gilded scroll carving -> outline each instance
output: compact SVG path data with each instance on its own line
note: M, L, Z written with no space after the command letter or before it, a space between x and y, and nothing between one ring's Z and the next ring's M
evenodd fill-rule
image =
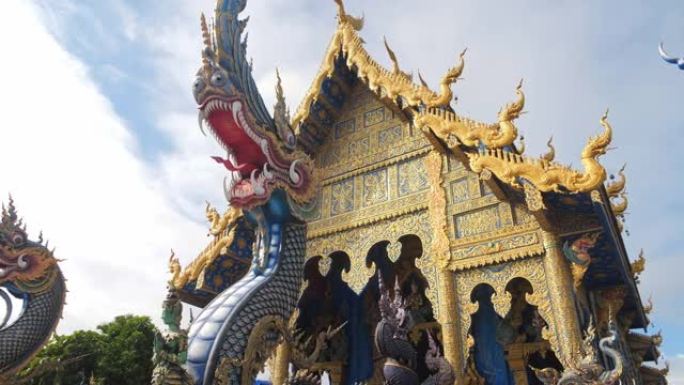
M431 186L431 198L429 201L429 212L431 228L434 235L432 246L432 253L436 258L438 262L439 268L445 268L448 264L450 257L446 218L446 195L444 189L442 176L443 160L441 155L433 150L425 159L425 166Z
M422 257L416 260L416 265L424 274L430 287L426 294L431 303L437 304L437 287L435 258L432 251L433 234L430 223L430 218L426 209L415 213L377 222L370 226L364 226L345 231L336 232L325 237L310 239L307 245L307 252L309 256L326 255L338 250L345 251L350 257L352 267L349 272L344 274L343 278L355 292L360 293L370 277L375 273L374 267L366 265L366 256L371 246L377 242L383 240L396 241L400 236L408 234L416 234L422 241L425 252ZM435 306L435 317L437 317L438 310Z

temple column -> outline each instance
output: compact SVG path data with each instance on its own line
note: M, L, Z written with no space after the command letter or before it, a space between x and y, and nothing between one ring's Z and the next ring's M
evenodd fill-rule
M567 368L570 363L576 362L581 352L581 335L574 300L573 282L569 265L562 253L559 237L552 232L542 231L542 237L545 250L544 267L551 304L554 316L555 328L559 344L557 353L562 364Z
M273 385L283 385L287 379L289 374L290 348L289 344L286 342L282 342L277 348L275 358L273 361L273 366L272 381Z
M463 376L463 369L465 365L461 352L461 343L459 340L459 320L456 299L456 292L453 273L446 268L438 269L438 275L439 287L438 291L439 305L439 322L441 325L442 337L442 341L444 349L444 355L454 369L457 375L457 383L460 383Z
M462 356L461 343L459 333L459 324L456 291L453 272L449 270L449 264L451 257L447 221L447 198L442 174L445 170L444 163L444 156L438 152L433 150L425 158L425 166L431 189L428 210L433 237L431 247L431 251L435 265L438 281L437 293L438 297L438 320L441 325L442 337L445 358L450 362L457 374L457 383L461 382L465 362Z

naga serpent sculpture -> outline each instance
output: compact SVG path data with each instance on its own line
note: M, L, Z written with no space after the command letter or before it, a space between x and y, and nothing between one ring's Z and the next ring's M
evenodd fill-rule
M397 281L395 282L394 299L390 298L390 291L385 286L382 274L378 271L378 283L380 295L378 303L381 319L378 323L375 330L375 343L380 353L387 358L383 368L383 375L387 385L419 385L419 378L416 371L417 361L417 351L408 339L408 334L414 324L410 314L406 309L405 302L401 295L401 290Z
M612 385L618 383L623 371L623 358L619 351L610 346L617 342L618 331L615 323L611 322L608 329L609 335L603 338L599 341L599 350L613 361L614 369L608 370L601 365L599 357L593 343L595 336L595 327L589 326L586 337L583 344L583 354L578 363L567 369L561 375L555 368L533 369L538 379L546 385Z
M0 226L0 298L6 307L0 319L0 383L21 369L45 344L56 327L61 317L66 292L65 281L53 253L43 244L42 235L37 243L28 239L26 227L18 216L11 197L7 208L3 205ZM21 309L16 309L15 302L23 302ZM13 314L18 311L20 315Z
M291 128L282 92L278 92L275 119L270 116L251 74L251 66L246 57L246 41L241 39L248 20L240 20L238 16L246 8L246 0L217 0L214 30L211 34L203 15L201 21L204 44L202 63L193 86L194 97L199 106L199 124L203 134L206 126L226 153L226 158L212 157L230 172L224 181L224 192L231 207L243 210L247 218L257 224L257 246L250 270L244 277L214 298L195 319L189 330L186 369L197 385L252 383L254 376L282 337L283 329L296 305L302 280L306 238L306 226L302 216L315 193L311 159L296 148L296 138Z

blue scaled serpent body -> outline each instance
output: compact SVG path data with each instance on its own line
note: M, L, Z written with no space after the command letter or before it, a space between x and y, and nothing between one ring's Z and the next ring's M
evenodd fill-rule
M202 29L204 44L202 63L193 86L193 93L199 107L199 122L202 132L212 134L227 155L223 157L215 156L214 160L225 167L228 174L224 181L224 191L230 206L243 210L247 218L257 224L257 245L250 270L244 277L214 298L195 319L189 331L187 369L196 384L230 384L249 383L278 341L283 328L295 307L301 285L306 241L306 226L299 215L314 195L312 163L308 156L296 148L296 138L290 126L280 84L274 117L270 116L258 91L251 73L251 66L246 59L246 42L242 37L247 22L238 18L246 5L246 0L218 0L216 8L214 31L210 31L202 15ZM261 343L255 352L255 338Z
M0 323L0 380L17 372L38 352L47 341L55 329L61 317L66 291L64 278L53 254L41 240L35 242L28 239L26 228L18 217L11 197L8 207L3 207L0 225L0 306L4 306Z

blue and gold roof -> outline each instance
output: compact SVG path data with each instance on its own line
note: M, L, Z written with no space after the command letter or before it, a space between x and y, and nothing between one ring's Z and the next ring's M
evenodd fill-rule
M255 239L254 231L255 225L242 215L241 210L229 209L221 216L216 210L207 205L207 217L211 223L210 232L212 240L196 258L185 269L181 269L180 262L172 255L170 262L170 269L173 275L170 284L177 289L182 300L187 303L197 306L203 307L217 294L224 290L244 276L248 271L251 265L253 244Z

